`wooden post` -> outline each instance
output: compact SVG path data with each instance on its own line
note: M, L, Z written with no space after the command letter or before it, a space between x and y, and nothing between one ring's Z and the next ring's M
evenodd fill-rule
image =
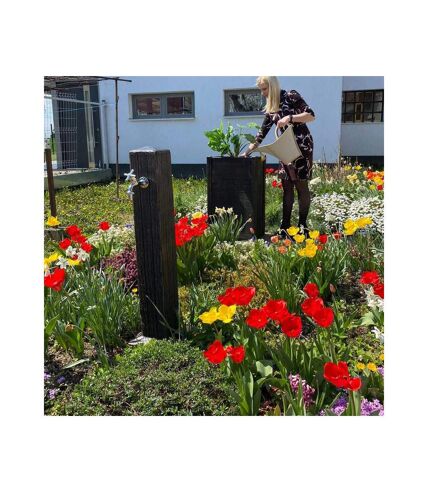
M178 297L177 266L173 209L173 198L171 158L169 150L160 150L154 151L136 150L130 152L130 166L134 171L137 180L143 177L148 178L148 186L144 188L137 184L133 189L134 193L133 200L139 285L140 309L143 325L142 329L144 336L156 338L165 338L171 336L171 331L166 327L159 310L171 328L177 331L178 327Z
M45 147L45 159L47 171L48 185L48 189L50 204L50 215L56 217L57 215L54 184L51 153L51 149Z

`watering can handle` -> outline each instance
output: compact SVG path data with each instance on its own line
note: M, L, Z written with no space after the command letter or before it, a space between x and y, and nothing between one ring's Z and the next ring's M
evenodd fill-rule
M275 134L277 140L281 135L278 135L279 127L277 126L276 125ZM290 123L286 126L290 127L293 127L293 124Z

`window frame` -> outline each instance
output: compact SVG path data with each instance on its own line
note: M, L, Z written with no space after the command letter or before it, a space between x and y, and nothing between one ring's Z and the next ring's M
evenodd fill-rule
M144 93L136 93L130 94L131 98L131 119L136 120L153 120L176 119L195 119L195 95L194 91L180 91L178 92L172 92L156 93L152 92ZM185 97L190 95L192 104L192 114L167 114L167 97ZM137 115L137 107L136 105L137 97L145 97L160 98L160 115Z
M224 97L224 117L245 116L260 116L264 115L263 109L259 111L237 112L228 112L228 95L238 93L238 94L247 93L258 93L258 95L261 95L259 90L254 88L240 88L236 89L224 89L223 93ZM261 96L263 105L265 105L266 101L263 102L263 97Z
M371 89L369 90L358 90L342 91L341 123L344 124L361 123L365 123L369 124L374 123L384 123L384 89ZM380 121L365 121L365 115L372 115L373 119L375 114L380 114L381 118ZM375 100L375 92L382 92L382 98L379 102ZM364 104L371 104L372 111L364 111ZM364 95L371 92L372 96L371 101L366 101ZM374 111L374 106L376 103L381 104L381 111ZM362 101L357 101L356 93L363 93ZM353 94L352 101L347 100L347 94ZM353 105L353 111L347 111L347 105ZM356 119L357 113L357 105L360 109L359 113L359 120ZM348 116L352 115L352 121L345 121Z

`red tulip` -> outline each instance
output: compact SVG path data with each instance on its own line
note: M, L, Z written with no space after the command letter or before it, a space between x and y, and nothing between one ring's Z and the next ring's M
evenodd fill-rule
M339 232L335 232L332 234L334 238L335 239L337 240L341 238L341 233Z
M80 234L78 234L76 235L71 236L71 239L76 242L80 244L86 243L87 239L84 235Z
M227 353L235 363L240 363L244 360L245 354L245 350L244 346L240 345L242 346L232 347L230 346L225 349Z
M354 391L358 390L361 386L361 378L351 378L349 374L347 363L340 360L337 365L332 362L325 363L324 368L324 378L332 384L339 388L343 388L348 389Z
M313 317L318 311L324 307L324 303L322 299L318 297L316 298L309 298L304 300L301 306L303 312L308 316Z
M222 344L219 340L215 340L208 348L207 350L203 352L204 357L210 362L214 364L218 364L222 362L227 357L227 353Z
M281 321L286 314L289 314L287 308L286 302L283 300L271 300L262 308L265 313L267 317L274 321Z
M71 240L67 238L58 243L58 244L60 248L66 250L70 245L71 247Z
M328 237L327 234L321 234L318 238L319 243L324 244L328 241Z
M301 335L302 329L302 321L300 317L294 314L291 314L283 319L281 323L281 329L284 334L291 338L295 338Z
M375 294L383 299L384 299L384 283L379 282L375 284L374 283L373 290L374 294Z
M230 306L231 305L248 305L251 301L254 296L256 291L255 287L246 287L241 286L233 288L228 288L224 294L217 297L220 303Z
M110 228L110 224L108 222L104 221L99 223L99 229L106 231L107 230Z
M268 321L268 319L263 309L251 309L249 315L246 320L247 325L253 328L257 329L261 329L265 327Z
M81 247L84 251L88 253L93 249L91 244L87 243L88 242L83 242L81 245Z
M62 287L63 281L64 283L66 273L64 269L58 268L56 268L53 273L45 276L44 279L44 283L45 287L52 288L53 290L60 291Z
M66 232L70 237L75 236L81 234L81 230L77 226L77 225L72 224L74 225L69 226L66 228Z
M363 272L360 279L360 283L365 284L377 284L379 281L379 276L377 272L373 271L366 271L368 272Z
M325 328L329 327L333 322L334 320L334 310L328 307L324 307L314 313L312 317L317 324L322 327Z
M319 296L319 291L317 285L314 283L307 283L303 289L304 292L311 298L315 298Z

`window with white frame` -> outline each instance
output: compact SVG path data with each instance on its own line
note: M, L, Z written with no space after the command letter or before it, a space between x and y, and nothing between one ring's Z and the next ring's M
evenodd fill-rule
M344 91L342 94L342 123L349 123L380 122L384 122L384 90L366 90L362 91Z
M181 92L177 93L136 94L132 95L132 115L133 119L189 118L195 117L194 92Z
M263 108L266 103L266 99L261 94L259 89L237 89L235 90L224 90L224 97L225 105L224 112L225 116L232 116L259 115L263 114Z

